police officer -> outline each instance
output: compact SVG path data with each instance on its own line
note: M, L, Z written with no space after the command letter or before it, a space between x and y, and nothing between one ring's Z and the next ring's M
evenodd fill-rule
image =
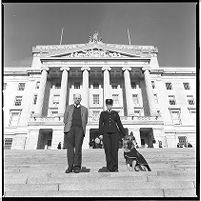
M123 127L122 123L121 123L119 115L117 111L112 110L113 102L113 100L111 99L106 99L106 104L107 110L102 112L101 111L99 122L99 131L102 136L103 134L103 143L105 151L106 158L107 168L110 172L118 172L118 157L119 139L119 129L121 133L124 137L126 135L125 130Z

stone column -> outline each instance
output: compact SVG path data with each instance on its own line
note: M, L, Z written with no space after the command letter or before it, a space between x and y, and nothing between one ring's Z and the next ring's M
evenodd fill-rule
M133 107L132 96L131 89L131 85L130 72L128 72L132 70L131 69L130 67L125 67L121 69L124 71L124 75L125 89L126 98L127 108L127 116L133 115L134 114Z
M62 126L59 130L59 128L53 129L52 138L51 149L53 150L57 149L57 147L60 141L61 143L61 149L63 148L64 136L63 128Z
M112 98L111 89L110 80L110 76L109 72L111 69L112 68L106 66L101 69L104 71L104 76L103 91L103 96L104 108L106 109L105 101L106 99L110 99Z
M43 105L44 99L45 91L47 80L48 70L50 69L46 68L43 68L42 70L40 82L39 93L38 92L37 102L35 115L37 116L41 116L42 114Z
M60 98L59 103L58 114L59 116L63 116L65 111L67 98L67 93L68 77L68 71L71 69L68 67L66 68L61 68L61 71L63 71L62 74L61 86L60 93Z
M150 74L149 69L145 68L141 69L144 71L145 83L147 95L148 102L150 114L150 116L156 116L157 114L155 106L155 104L153 92L151 84Z
M83 87L82 98L82 102L84 106L88 108L89 106L89 72L90 68L88 67L82 67L81 69L83 72Z

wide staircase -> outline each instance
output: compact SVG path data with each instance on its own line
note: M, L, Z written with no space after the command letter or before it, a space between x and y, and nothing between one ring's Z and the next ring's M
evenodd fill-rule
M119 172L107 172L99 171L104 169L105 165L105 157L103 149L93 149L83 150L82 172L78 173L64 174L67 165L66 158L66 150L6 150L4 153L4 197L35 197L33 196L47 197L131 197L197 197L196 192L196 161L196 154L194 148L189 148L161 149L148 148L146 149L137 149L145 158L149 164L152 171L148 172L134 172L127 169L123 155L123 150L119 149Z

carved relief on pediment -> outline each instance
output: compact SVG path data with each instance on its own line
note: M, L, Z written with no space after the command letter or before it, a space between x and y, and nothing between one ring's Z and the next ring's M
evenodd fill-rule
M87 50L78 52L74 52L69 55L71 57L121 57L124 55L121 55L121 54L117 52L113 52L101 50L97 50L91 49L93 50Z

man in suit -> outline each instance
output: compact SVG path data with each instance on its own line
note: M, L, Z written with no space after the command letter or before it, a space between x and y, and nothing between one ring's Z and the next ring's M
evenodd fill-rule
M82 157L82 148L83 140L85 135L87 122L88 122L88 109L80 104L81 100L81 95L79 94L75 94L74 100L74 104L67 106L64 116L64 125L65 123L64 132L65 136L66 134L67 146L67 155L68 167L65 172L65 173L69 173L73 171L76 173L79 173L81 169Z
M122 137L126 135L125 130L121 122L119 115L117 111L112 110L113 102L113 100L111 99L106 99L106 104L107 110L102 112L101 111L99 122L99 131L102 136L103 134L103 143L105 151L107 167L108 171L113 172L118 172L118 158L119 138L119 130L120 130Z

